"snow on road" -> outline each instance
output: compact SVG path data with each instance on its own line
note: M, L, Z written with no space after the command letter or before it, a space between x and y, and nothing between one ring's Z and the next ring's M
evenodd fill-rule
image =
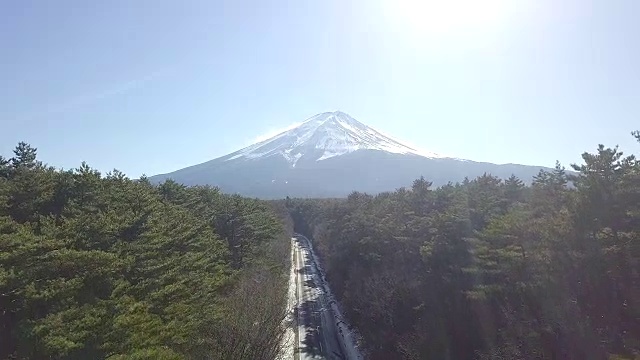
M297 341L296 333L297 329L297 321L295 311L294 311L297 305L296 292L297 287L296 282L296 274L295 253L293 250L293 238L292 240L292 250L291 259L292 261L290 269L287 308L287 315L283 321L283 325L285 332L281 346L281 351L278 360L287 360L296 358L294 354Z
M280 360L289 359L301 360L316 359L357 360L363 359L357 347L354 334L350 331L342 316L337 303L333 297L328 285L324 280L324 272L319 264L308 239L298 235L292 239L292 263L289 282L288 301L288 315L284 322L287 333L283 342Z

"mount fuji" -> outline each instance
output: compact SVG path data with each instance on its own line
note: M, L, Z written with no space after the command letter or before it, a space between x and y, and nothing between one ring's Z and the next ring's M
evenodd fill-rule
M166 174L157 175L150 178L152 182L159 183L168 179L187 185L211 185L219 187L222 191L263 198L306 197L336 197L345 196L354 191L377 193L411 185L412 181L423 176L436 186L478 176L487 173L501 177L508 177L514 174L527 183L542 167L511 164L499 165L445 157L434 153L413 148L360 122L341 111L322 113L311 117L295 128L222 157Z
M422 153L391 138L359 122L343 112L338 112L317 114L295 128L231 154L227 157L226 161L242 158L249 159L257 159L272 156L283 156L294 168L300 159L319 161L343 155L360 150L375 150L398 154L405 154L422 155L428 157L440 157L436 154Z

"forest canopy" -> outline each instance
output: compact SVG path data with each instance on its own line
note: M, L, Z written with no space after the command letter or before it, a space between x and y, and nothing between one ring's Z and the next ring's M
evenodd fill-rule
M530 185L515 177L500 179L489 174L434 189L426 178L416 179L411 187L376 195L354 192L347 199L319 200L287 199L297 231L310 236L327 269L327 278L342 304L349 319L361 336L369 359L640 359L640 163L633 155L625 157L619 149L600 146L595 153L583 153L583 164L573 166L570 173L558 163L553 171L540 171ZM640 141L640 132L633 135Z
M186 187L169 180L155 187L145 177L134 181L118 171L102 174L83 163L78 169L58 170L38 161L36 149L25 143L19 143L11 158L0 157L0 359L183 359L273 359L278 351L282 334L281 321L285 314L291 225L287 225L285 213L262 201L224 194L212 187Z
M368 359L636 359L640 354L640 161L616 148L598 147L595 153L583 153L583 163L541 172L529 183L514 176L503 180L489 174L436 188L425 178L416 179L410 187L375 195L354 192L345 199L290 199L270 203L223 193L208 186L186 187L170 180L154 186L144 177L134 180L115 170L105 175L85 164L74 170L57 170L38 161L36 148L20 142L11 157L0 159L0 359L275 359L282 341L292 229L309 236L327 271L327 279L360 337Z

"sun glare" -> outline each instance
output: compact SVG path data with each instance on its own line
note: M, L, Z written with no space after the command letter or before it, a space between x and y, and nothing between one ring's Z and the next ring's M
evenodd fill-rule
M507 12L509 4L509 0L387 0L385 12L395 26L399 26L419 36L438 37L448 35L465 35L465 33L489 31L500 25Z

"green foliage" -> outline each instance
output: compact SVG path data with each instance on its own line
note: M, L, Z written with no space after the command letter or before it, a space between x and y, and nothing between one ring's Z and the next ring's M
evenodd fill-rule
M235 296L237 289L252 284L254 293L269 295L270 302L261 304L261 311L273 315L264 319L263 331L234 341L242 346L252 345L262 357L235 357L239 359L272 359L282 332L279 314L285 309L289 241L281 220L268 204L255 200L221 194L217 189L205 187L188 188L170 181L155 187L143 179L135 182L116 170L104 176L84 163L76 170L58 171L40 164L36 157L36 149L25 143L19 143L11 160L0 159L0 358L39 359L46 358L87 359L159 359L214 358L230 343L209 338L229 327L250 335L248 323L236 324L237 307L246 300ZM256 285L255 276L269 277L273 280ZM272 338L255 345L255 336Z
M601 145L594 154L583 153L584 164L572 166L577 173L568 173L558 162L553 170L540 172L529 187L514 176L503 181L489 174L433 190L424 178L417 179L410 188L374 196L354 192L347 199L325 200L288 199L287 203L297 230L311 237L327 271L327 277L351 322L362 336L369 359L576 359L639 358L640 352L640 163L632 156L624 157L621 152ZM634 132L634 136L640 141L640 132Z

